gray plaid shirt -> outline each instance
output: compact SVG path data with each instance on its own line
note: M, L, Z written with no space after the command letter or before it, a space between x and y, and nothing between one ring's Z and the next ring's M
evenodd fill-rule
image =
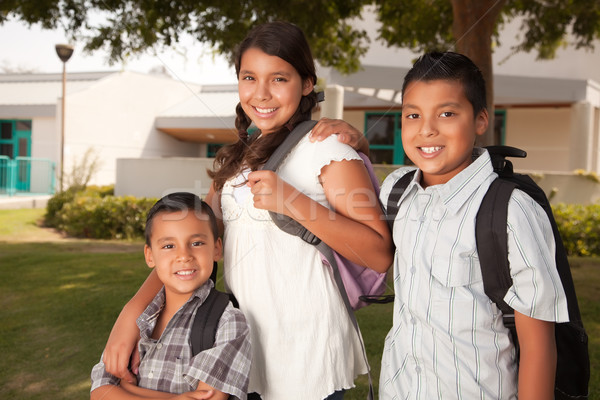
M141 339L139 345L141 359L138 377L138 387L177 394L195 390L199 381L204 382L218 390L245 400L249 381L250 359L250 345L249 328L241 311L229 304L220 319L213 347L200 353L193 357L189 338L194 318L198 308L205 300L213 285L211 280L197 289L188 301L170 320L159 340L152 339L152 333L165 301L164 287L158 294L138 319L137 324L140 329ZM105 371L104 365L102 361L92 369L92 390L103 385L118 385L119 380Z

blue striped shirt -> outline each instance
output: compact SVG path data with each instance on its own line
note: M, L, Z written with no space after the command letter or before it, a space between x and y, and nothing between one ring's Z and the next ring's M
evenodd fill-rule
M481 202L490 184L496 177L488 153L480 149L474 149L474 162L445 184L422 188L418 183L421 175L419 170L400 200L399 211L394 224L393 238L397 249L394 262L394 286L396 298L393 315L393 326L385 340L380 382L380 399L513 399L517 397L517 372L514 349L507 330L503 325L501 313L485 294L475 240L475 218ZM554 239L550 224L542 208L525 193L515 189L509 203L507 224L509 257L513 285L505 297L507 303L522 314L541 320L563 322L568 320L566 299L554 261ZM389 175L382 185L381 198L385 205L393 184L412 168L402 168Z

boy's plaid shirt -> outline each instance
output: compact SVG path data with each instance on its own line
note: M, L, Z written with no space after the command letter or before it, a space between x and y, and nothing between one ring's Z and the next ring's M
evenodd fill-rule
M152 333L165 301L164 287L157 295L137 321L141 336L139 346L141 360L138 377L138 387L177 394L195 390L200 380L220 391L231 394L238 398L244 398L248 387L250 366L251 362L249 328L242 312L229 304L220 319L213 347L200 353L193 357L189 337L196 311L206 298L213 284L209 281L196 290L188 302L172 317L159 340L152 339ZM104 371L104 365L101 361L92 371L92 390L105 384L118 385L118 379Z

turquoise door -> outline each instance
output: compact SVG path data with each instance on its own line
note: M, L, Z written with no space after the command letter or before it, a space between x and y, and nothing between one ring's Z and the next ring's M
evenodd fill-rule
M13 160L18 157L31 157L31 130L32 124L30 120L0 120L0 156L6 156ZM29 190L30 182L31 167L30 163L22 162L17 165L16 180L15 187L17 191L25 191Z

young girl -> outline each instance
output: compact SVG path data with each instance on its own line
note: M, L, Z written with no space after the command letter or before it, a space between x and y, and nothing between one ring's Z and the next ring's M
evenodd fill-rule
M241 44L235 61L240 101L237 107L236 126L241 140L223 148L216 156L212 187L206 199L221 219L224 236L224 276L227 287L236 297L250 325L253 355L249 391L258 393L263 399L308 399L343 398L343 391L352 387L356 376L367 372L359 335L352 324L330 270L324 265L317 250L297 237L283 232L272 221L268 211L275 211L294 218L331 247L350 260L381 272L387 270L393 259L391 238L366 170L357 153L334 137L313 144L306 136L290 153L277 172L258 170L297 123L311 118L311 113L317 102L315 65L307 42L300 28L288 23L276 22L261 25L251 31ZM114 328L106 350L105 362L115 375L126 376L124 365L134 344L133 316L160 286L152 273L138 293L127 305ZM247 130L252 121L259 131L250 136Z

